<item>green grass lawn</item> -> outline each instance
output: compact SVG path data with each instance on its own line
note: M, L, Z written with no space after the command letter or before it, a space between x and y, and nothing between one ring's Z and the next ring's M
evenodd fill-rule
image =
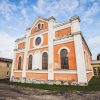
M20 86L23 87L27 87L36 89L47 90L60 92L71 91L100 91L100 77L93 77L90 81L88 86L70 86L58 85L54 85L40 84L34 84L24 83L10 82L7 80L1 80L0 83L6 83L10 85Z

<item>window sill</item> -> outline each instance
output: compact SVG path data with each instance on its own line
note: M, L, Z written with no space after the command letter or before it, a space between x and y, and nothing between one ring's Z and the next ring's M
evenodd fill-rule
M54 73L60 73L73 74L77 74L77 70L70 70L67 69L63 70L55 70Z

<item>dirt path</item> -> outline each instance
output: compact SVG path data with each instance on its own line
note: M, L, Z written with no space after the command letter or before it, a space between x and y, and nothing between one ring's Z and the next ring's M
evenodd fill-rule
M74 92L72 93L73 92L60 93L56 93L44 90L40 90L25 88L18 87L12 86L10 86L6 84L0 84L0 100L100 100L100 92L92 92L86 93L78 92Z

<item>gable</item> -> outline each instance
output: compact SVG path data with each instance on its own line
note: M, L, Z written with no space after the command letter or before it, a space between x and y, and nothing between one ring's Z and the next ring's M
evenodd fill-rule
M34 23L31 29L31 34L35 34L33 33L38 32L48 29L48 24L45 20L38 18Z

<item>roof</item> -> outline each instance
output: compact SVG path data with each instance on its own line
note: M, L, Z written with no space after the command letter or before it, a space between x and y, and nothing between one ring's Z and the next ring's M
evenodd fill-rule
M12 59L4 58L0 58L0 62L7 62L12 63L13 60Z

